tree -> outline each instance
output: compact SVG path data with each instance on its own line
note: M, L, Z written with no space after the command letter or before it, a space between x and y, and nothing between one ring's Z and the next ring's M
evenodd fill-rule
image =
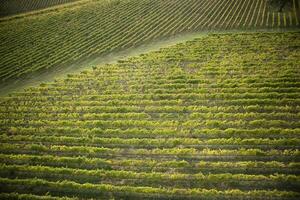
M291 6L293 2L293 0L268 0L269 5L274 8L279 10L278 11L278 12L282 12L285 6Z

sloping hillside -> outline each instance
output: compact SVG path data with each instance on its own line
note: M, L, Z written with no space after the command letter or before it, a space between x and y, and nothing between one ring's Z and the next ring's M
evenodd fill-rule
M300 132L300 71L299 64L300 43L299 32L280 33L215 34L127 60L121 60L119 64L100 66L52 83L47 83L1 99L0 108L0 186L1 198L40 198L53 199L49 195L59 198L66 196L72 199L202 199L300 199L299 156Z
M78 1L79 0L1 0L0 3L0 17L4 17L18 14L23 13L27 13L27 12L39 10L47 8L58 5L61 5L66 3Z
M139 45L160 38L168 37L182 33L210 30L222 30L267 29L299 27L299 13L298 0L294 0L293 8L281 13L269 9L266 0L149 0L91 0L81 4L76 4L45 12L0 20L0 79L2 83L12 80L19 80L26 75L30 77L39 75L33 72L44 72L50 69L61 68L80 61L111 52Z

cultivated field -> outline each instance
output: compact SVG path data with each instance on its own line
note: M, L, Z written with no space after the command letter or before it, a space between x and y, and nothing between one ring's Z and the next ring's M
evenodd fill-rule
M299 0L293 0L293 6L283 12L278 12L268 7L267 0L151 0L88 0L64 6L60 8L34 14L30 14L9 18L0 18L0 83L5 84L10 84L9 80L21 80L25 77L39 76L35 72L46 71L50 69L60 68L97 56L139 45L160 38L169 37L180 33L205 31L210 30L247 30L293 28L299 27Z
M2 98L0 104L0 153L0 199L51 199L63 197L85 199L218 199L299 199L300 174L300 155L299 151L300 139L300 66L300 32L281 32L277 33L254 33L214 34L127 60L122 60L118 63L96 67L92 70L69 76L51 83L47 83ZM180 31L192 26L192 20L183 27L167 25L173 29L148 29L138 29L139 25L133 25L135 34L125 40L122 36L130 27L126 22L122 33L118 34L112 27L106 37L113 38L117 46L125 46L157 36ZM156 16L163 21L154 20L144 21L142 26L153 23L162 23L167 18ZM83 49L96 51L99 43L84 45ZM81 28L91 34L97 34L97 30L91 31L94 26L87 28ZM72 55L71 46L67 46L60 49ZM73 45L83 45L77 36L71 34L69 38L77 38L78 42ZM177 6L178 2L173 4L160 2L163 6ZM177 16L172 23L179 24L176 20L188 21ZM177 8L170 15L182 13ZM232 15L229 25L233 23L236 15ZM248 1L257 6L260 1ZM220 27L225 20L214 24ZM132 5L134 10L137 3L143 1L137 1ZM65 53L57 53L66 59ZM149 4L150 9L157 4ZM257 18L247 22L255 22ZM241 1L234 1L237 5ZM89 51L77 51L83 53ZM113 47L111 43L106 44Z
M26 12L38 10L46 8L71 2L75 2L77 0L1 0L0 3L0 17L2 17L19 14L22 13L26 13Z

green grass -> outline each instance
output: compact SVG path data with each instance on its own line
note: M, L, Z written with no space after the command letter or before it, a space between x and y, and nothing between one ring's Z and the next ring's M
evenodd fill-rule
M299 27L299 6L295 3L294 8L281 14L269 10L265 0L231 0L227 1L219 0L188 0L184 1L180 0L106 0L87 0L39 12L27 14L10 18L0 18L0 82L9 84L13 81L34 76L34 72L45 72L49 69L53 70L67 67L74 64L113 52L123 50L155 40L174 36L180 33L189 33L213 30L247 30L293 28Z
M53 82L44 83L37 87L28 88L22 92L16 92L0 100L0 190L2 198L53 199L63 197L85 199L91 198L142 199L299 199L300 194L298 190L300 183L299 173L300 157L299 151L300 133L300 105L299 32L267 32L263 33L241 33L213 34L157 51L122 60L117 63L98 66Z

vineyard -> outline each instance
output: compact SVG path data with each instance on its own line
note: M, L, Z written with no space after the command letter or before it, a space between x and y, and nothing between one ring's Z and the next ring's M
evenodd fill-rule
M269 8L267 0L146 0L89 0L82 2L68 4L60 9L48 10L44 12L6 18L0 18L0 81L2 85L27 77L34 77L40 74L68 66L73 63L79 63L84 60L135 46L159 39L169 37L183 33L217 30L247 30L270 29L283 29L299 27L299 0L293 0L292 8L279 12ZM46 5L48 1L43 1Z
M77 0L1 0L0 5L0 17L3 17L17 14L33 11L50 7L58 5L76 1Z
M7 97L2 97L0 103L0 199L185 199L279 199L299 199L300 177L300 67L300 32L213 34L136 57L121 60L117 63L94 67L79 74L71 74L66 78L28 88L22 92L16 92Z

